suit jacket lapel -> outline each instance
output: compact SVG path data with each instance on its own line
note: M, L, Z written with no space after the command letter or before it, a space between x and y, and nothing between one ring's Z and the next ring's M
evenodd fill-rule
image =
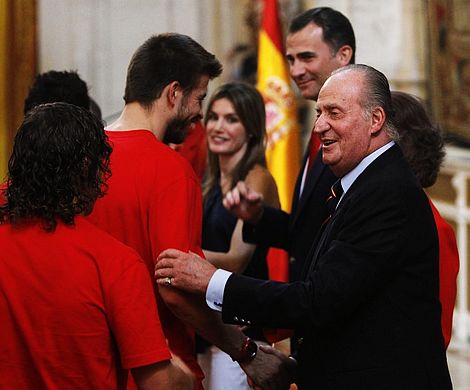
M302 174L299 175L299 179L297 182L295 194L296 198L295 197L296 208L293 207L293 212L294 218L292 222L292 226L295 224L297 220L303 209L308 202L310 196L315 186L326 167L322 161L322 155L321 150L317 155L313 166L310 171L307 175L302 193L299 200L300 185L302 177ZM305 168L306 159L303 165L302 172Z
M400 148L394 145L375 160L363 171L344 195L336 210L330 220L323 226L309 252L302 275L303 280L307 275L306 271L312 272L318 260L324 252L324 248L329 244L330 240L329 236L336 221L338 216L341 214L343 207L347 207L348 199L354 194L355 190L363 186L367 186L368 181L367 177L372 174L375 174L383 169L381 165L387 165L391 163L395 160L403 157Z
M291 215L294 216L297 214L297 210L299 206L299 199L300 189L302 181L303 172L308 159L308 148L307 151L304 155L303 161L299 174L298 174L294 190L292 205ZM291 225L293 221L293 219L292 218Z

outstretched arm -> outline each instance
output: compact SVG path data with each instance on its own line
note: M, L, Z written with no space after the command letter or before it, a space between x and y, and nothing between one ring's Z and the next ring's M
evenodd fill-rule
M199 334L231 356L235 360L240 361L244 357L241 353L246 337L239 327L223 324L220 313L210 309L205 302L205 293L209 281L216 269L207 261L194 254L188 254L174 249L170 249L163 252L158 259L155 273L159 288L167 297L166 302L177 316L194 327ZM293 380L292 363L286 356L267 353L260 350L252 360L239 362L241 367L253 381L257 385L264 389L286 389ZM189 290L186 284L179 283L189 279L196 284ZM171 288L167 284L167 277L171 277ZM189 293L181 292L180 288L185 288ZM176 277L176 273L185 277ZM169 296L173 297L170 301Z
M243 222L239 219L232 234L229 251L227 252L218 252L206 250L203 250L206 259L217 268L221 268L233 272L242 273L246 268L256 248L254 244L245 243L242 238L242 232Z
M217 252L204 250L204 254L207 260L211 262L214 266L233 272L241 273L245 270L255 251L256 245L244 242L242 235L243 221L239 219L232 234L229 250L226 252ZM263 199L265 204L272 207L279 208L280 206L276 185L274 179L266 168L256 165L248 174L245 180L246 190L255 192L260 195L258 199ZM239 186L243 185L241 181Z
M264 206L264 199L262 194L253 190L244 182L240 180L233 189L226 194L223 201L224 207L237 217L245 222L256 224L262 217Z

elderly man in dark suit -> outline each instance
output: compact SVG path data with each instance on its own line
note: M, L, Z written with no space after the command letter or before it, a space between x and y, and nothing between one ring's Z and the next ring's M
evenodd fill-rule
M157 282L164 283L164 277L172 277L172 287L205 295L209 306L221 311L225 322L288 328L294 328L298 339L298 384L300 389L420 390L429 389L444 390L452 388L446 360L440 324L440 306L438 298L438 247L437 234L429 202L398 147L393 140L395 132L391 117L391 99L388 82L383 74L366 65L351 65L334 72L321 89L317 105L317 119L315 130L322 142L323 160L340 179L334 186L328 203L332 210L309 254L302 281L287 283L257 280L215 269L194 255L171 250L162 253L156 269ZM238 213L250 206L250 193L235 190L225 202Z

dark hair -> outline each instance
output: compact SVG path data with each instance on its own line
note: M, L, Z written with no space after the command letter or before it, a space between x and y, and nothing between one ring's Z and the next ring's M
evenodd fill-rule
M395 114L394 120L396 128L400 135L399 145L402 149L404 155L423 188L431 187L436 181L442 163L445 156L443 136L437 124L433 123L425 108L424 104L418 97L402 92L392 91L392 98Z
M341 47L348 44L352 49L352 56L350 62L353 65L355 61L355 54L356 48L354 32L350 21L340 12L328 7L316 7L308 10L296 16L290 23L288 32L291 34L299 31L306 27L308 24L313 23L322 28L324 42L329 46L333 54L336 54Z
M37 75L33 83L25 100L24 109L25 114L34 107L40 104L58 102L64 102L88 109L90 106L90 101L87 84L83 81L75 71L55 71L53 70Z
M234 169L231 176L232 181L230 187L233 188L239 180L244 180L251 169L257 164L266 166L265 154L266 120L265 107L263 98L256 88L248 84L239 82L233 82L222 85L214 92L209 101L205 116L204 123L206 126L209 118L209 113L215 101L225 98L231 102L236 113L245 129L247 137L247 148L244 155L237 164ZM217 156L208 149L208 168L203 186L204 197L216 183L219 179L220 175L220 169Z
M90 101L89 110L96 116L101 120L102 120L102 114L101 109L98 104L94 99L90 97Z
M167 33L151 37L139 47L133 56L128 68L124 99L126 104L136 101L145 107L149 107L155 99L159 98L164 88L173 81L178 81L186 94L194 88L201 76L206 75L211 79L220 75L222 66L215 56L207 51L198 43L188 36L174 33Z
M4 192L6 203L0 207L0 221L8 221L13 224L20 224L31 219L39 219L47 231L54 231L58 220L62 220L65 224L73 225L75 215L90 213L97 198L103 196L106 189L105 181L110 175L109 160L112 149L109 144L100 120L88 110L66 103L50 103L37 106L28 112L16 135L12 154L9 161L8 181Z
M394 117L394 112L389 84L388 80L384 74L370 66L362 64L351 64L333 71L332 75L350 70L358 71L364 74L365 87L359 101L364 110L366 115L370 115L376 107L381 107L385 113L385 129L392 140L398 141L399 135L395 128Z

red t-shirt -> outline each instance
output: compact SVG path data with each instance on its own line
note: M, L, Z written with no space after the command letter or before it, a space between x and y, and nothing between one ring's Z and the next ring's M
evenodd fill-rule
M452 333L452 326L453 312L455 304L457 287L456 282L459 266L459 258L457 245L455 235L452 228L442 217L432 202L430 201L431 206L437 228L439 241L439 258L440 300L442 308L441 321L441 325L445 343L445 348L449 345Z
M188 161L195 172L198 178L202 181L206 167L207 146L206 139L206 132L204 127L201 122L197 122L190 127L186 138L182 144L176 145L175 150Z
M82 217L76 217L76 226L69 226L59 223L56 230L51 233L45 232L37 222L16 229L8 223L0 225L0 373L0 389L125 389L128 369L146 365L171 358L158 318L155 302L152 293L152 284L143 262L133 250L91 224Z
M137 251L146 262L149 271L153 278L155 260L161 251L168 248L175 248L184 251L192 251L201 255L202 197L198 179L187 161L170 148L162 143L149 130L133 130L129 131L108 131L107 134L113 146L110 166L112 175L108 182L108 193L98 200L92 213L89 217L91 221ZM173 315L161 299L155 285L155 290L161 322L171 350L179 356L192 370L199 379L203 379L203 374L197 363L195 352L194 331Z

